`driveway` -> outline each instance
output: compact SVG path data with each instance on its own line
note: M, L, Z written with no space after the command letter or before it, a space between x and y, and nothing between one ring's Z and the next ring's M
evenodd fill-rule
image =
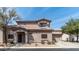
M69 42L59 41L57 42L55 47L62 48L79 48L79 42Z

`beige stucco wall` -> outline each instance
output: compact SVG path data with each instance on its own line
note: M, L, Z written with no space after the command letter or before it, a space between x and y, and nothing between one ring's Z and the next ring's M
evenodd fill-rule
M33 32L32 35L34 39L34 42L41 42L41 40L47 40L51 42L52 42L52 33L50 32ZM25 32L25 40L27 44L28 36L27 38L28 34L27 31L19 30L15 31L10 31L10 34L14 34L14 42L17 43L17 32ZM47 38L45 39L41 38L42 33L43 34L47 34Z
M62 37L55 37L56 41L58 41L62 39Z
M32 33L33 37L35 42L41 42L41 40L49 40L51 43L52 39L52 33ZM46 39L42 39L41 36L43 34L47 34L47 38Z
M0 30L0 44L4 43L3 42L3 32L4 31Z

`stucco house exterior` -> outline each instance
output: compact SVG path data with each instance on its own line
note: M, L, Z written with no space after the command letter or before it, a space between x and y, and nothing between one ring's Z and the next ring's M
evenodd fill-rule
M60 40L65 41L70 41L70 36L67 34L61 32L63 31L59 30L55 30L50 27L51 21L47 19L39 19L41 20L31 21L20 21L20 20L15 22L17 22L17 25L8 26L8 31L7 35L8 33L7 38L7 42L9 43L16 44L20 44L18 43L23 44L27 44L36 43L40 43L45 44L43 43L51 44L55 43L55 42ZM4 31L0 30L0 41L1 45L3 42L3 32ZM74 41L78 40L75 38L77 37L73 35L72 38L73 39L74 37Z
M54 35L55 37L55 34L52 34L53 30L54 31L50 26L51 21L47 19L39 19L41 20L31 21L16 21L17 23L17 25L13 26L8 26L8 39L7 37L8 41L8 42L17 43L15 44L20 43L25 44L25 43L29 44L27 43L50 43L50 44L54 42L55 40L53 36ZM61 32L60 34L62 34ZM58 35L59 35L59 34L58 33Z

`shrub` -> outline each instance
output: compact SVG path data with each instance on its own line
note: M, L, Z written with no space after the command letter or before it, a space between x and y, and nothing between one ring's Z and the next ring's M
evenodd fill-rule
M48 41L47 44L51 45L50 44L52 43Z
M53 41L52 40L52 44L55 44L57 42Z
M35 45L36 46L38 46L37 42Z
M42 39L41 44L45 44L45 43Z

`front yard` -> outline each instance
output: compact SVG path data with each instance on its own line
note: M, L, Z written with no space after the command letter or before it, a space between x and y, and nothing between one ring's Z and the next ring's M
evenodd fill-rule
M57 43L48 45L49 44L43 44L39 43L35 44L37 43L27 44L18 44L15 46L9 47L12 48L79 48L79 43L77 42L70 42L58 41Z
M36 43L32 43L32 44L17 44L15 46L10 46L8 48L79 48L79 43L78 42L64 42L64 41L58 41L57 43L54 44L49 44L49 45L48 44L41 44L41 43L38 43L36 44ZM4 48L4 47L1 46L1 48ZM6 48L6 47L5 48Z

